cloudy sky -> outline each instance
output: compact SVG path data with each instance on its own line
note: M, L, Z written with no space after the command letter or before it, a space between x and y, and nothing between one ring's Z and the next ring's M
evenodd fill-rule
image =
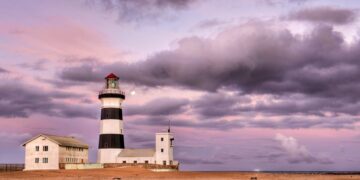
M125 146L130 148L150 148L154 146L154 133L165 129L170 119L175 137L175 156L181 163L181 170L359 170L360 162L360 118L360 65L359 12L360 4L358 0L137 0L80 0L74 1L22 0L16 1L0 0L0 163L23 163L24 153L21 143L32 136L41 133L75 136L90 144L90 161L96 161L96 156L99 128L100 103L97 97L98 91L103 88L103 78L112 71L120 77L121 88L128 94L123 106L125 127Z

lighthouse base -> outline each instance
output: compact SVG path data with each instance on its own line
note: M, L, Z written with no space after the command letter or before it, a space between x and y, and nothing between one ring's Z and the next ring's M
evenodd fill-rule
M98 154L97 158L98 156L97 162L100 163L118 163L117 160L117 158L120 153L123 149L114 149L108 148L110 149L100 149L98 150Z

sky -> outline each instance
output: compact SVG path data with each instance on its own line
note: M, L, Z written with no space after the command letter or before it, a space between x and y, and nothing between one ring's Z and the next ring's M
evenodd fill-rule
M356 0L135 0L56 0L20 0L16 1L0 0L0 163L24 163L24 153L23 142L40 133L71 136L81 139L90 145L90 161L95 162L98 142L100 119L100 102L97 98L98 93L104 86L104 77L112 72L119 76L121 89L126 92L126 99L123 104L125 141L126 148L154 148L155 133L166 129L170 119L175 139L175 158L180 160L180 170L228 171L356 171L360 165L360 131L360 65L359 14L360 2Z

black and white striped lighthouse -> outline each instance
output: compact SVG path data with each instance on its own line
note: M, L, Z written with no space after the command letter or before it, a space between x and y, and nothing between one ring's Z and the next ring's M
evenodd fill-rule
M125 93L120 89L119 84L119 78L115 74L111 73L105 79L105 87L100 92L98 97L101 101L101 114L100 131L98 157L98 163L116 163L116 158L119 153L124 149L123 122L122 109L121 105L125 97Z

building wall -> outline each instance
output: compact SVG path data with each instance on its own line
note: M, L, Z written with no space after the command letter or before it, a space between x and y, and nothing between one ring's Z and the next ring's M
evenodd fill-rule
M58 144L55 143L44 137L41 136L37 138L30 142L25 145L25 169L23 170L50 169L59 169L59 148ZM43 146L48 146L48 151L43 151ZM43 158L48 158L48 163L43 163ZM39 162L35 164L35 158L39 158ZM36 151L36 146L39 146L39 151Z
M141 163L145 164L145 161L148 161L149 164L155 164L155 157L118 157L117 159L117 163L125 163L122 161L126 161L126 163L134 163L135 160L137 163Z
M173 147L171 144L171 143L170 139L174 137L171 135L173 134L165 132L167 133L156 133L156 155L155 161L156 159L156 164L160 164L165 165L164 162L165 160L166 165L173 164L174 160L173 157Z
M88 149L84 148L68 147L64 147L60 146L59 149L59 163L88 163Z

